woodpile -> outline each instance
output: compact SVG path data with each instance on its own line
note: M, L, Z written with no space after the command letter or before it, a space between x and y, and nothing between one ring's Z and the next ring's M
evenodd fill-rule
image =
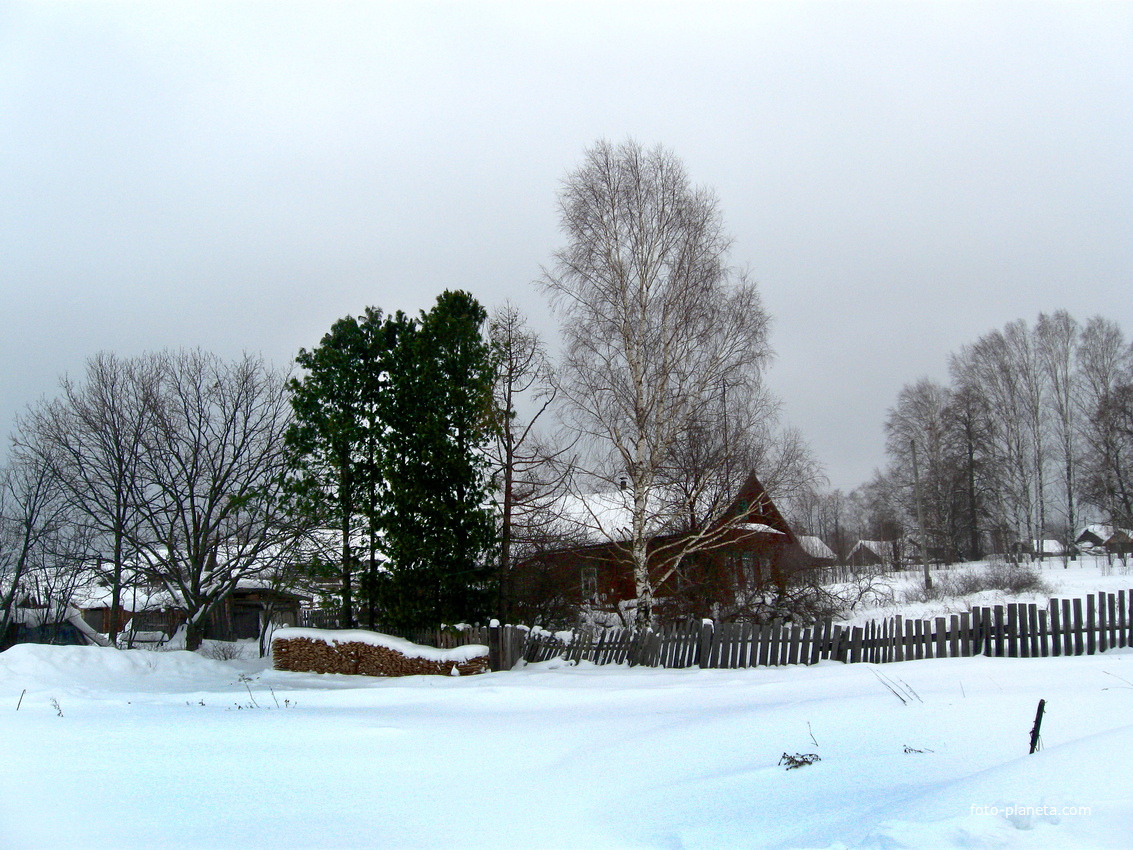
M300 672L334 673L391 677L415 675L453 675L454 667L461 676L489 672L489 659L486 646L482 654L466 660L436 660L407 656L392 648L357 641L331 642L304 637L289 638L277 637L272 644L274 668L278 670Z

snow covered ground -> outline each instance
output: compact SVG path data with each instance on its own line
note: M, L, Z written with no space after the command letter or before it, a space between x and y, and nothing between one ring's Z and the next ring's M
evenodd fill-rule
M1082 556L1078 560L1064 562L1060 559L1052 559L1025 565L1040 578L1047 589L1040 592L1013 594L992 590L964 596L947 595L927 601L915 601L923 587L923 574L918 568L876 577L863 600L843 622L858 626L871 619L880 620L898 614L908 618L930 618L969 611L973 605L990 606L1016 601L1046 605L1050 598L1078 598L1101 591L1110 593L1133 590L1133 558L1125 565L1116 559L1111 563L1103 556ZM939 585L966 573L978 573L987 569L1004 569L1004 565L979 562L932 570L934 583ZM855 589L849 582L833 586L844 592Z
M0 654L0 733L4 754L0 776L0 846L16 848L407 848L948 847L1128 847L1133 839L1133 649L1080 658L935 660L878 666L864 664L725 671L566 667L555 661L509 673L391 680L274 672L258 661L216 661L188 653L23 645ZM1048 700L1041 753L1027 755L1030 728L1039 698ZM817 754L821 761L791 771L778 764L783 754Z

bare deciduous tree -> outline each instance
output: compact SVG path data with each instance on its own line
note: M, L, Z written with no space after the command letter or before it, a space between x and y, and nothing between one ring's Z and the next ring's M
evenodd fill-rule
M45 452L53 460L55 472L70 501L101 538L100 549L109 565L108 576L111 588L111 612L108 638L113 644L119 627L123 569L127 557L126 544L128 529L137 522L136 491L143 436L151 421L147 399L153 388L156 360L148 355L123 361L111 352L101 352L87 360L85 380L79 382L65 376L60 382L61 396L32 407L16 437L25 441L24 450Z
M67 523L68 504L62 492L50 458L44 452L30 452L16 443L10 453L8 466L0 470L0 644L4 641L13 618L13 609L21 589L32 570L52 562L50 554Z
M628 541L609 541L624 548L632 566L637 604L635 626L643 629L651 620L655 580L650 574L648 544L655 530L669 521L676 508L671 499L659 498L671 452L724 384L737 390L755 386L769 357L768 319L755 285L726 265L731 240L725 233L717 199L711 191L692 186L681 162L662 146L647 150L632 140L617 146L602 140L587 151L583 164L566 178L559 197L560 221L567 245L556 254L556 266L544 275L543 284L561 321L564 351L558 386L572 429L585 441L590 479L611 488L625 479L631 516ZM667 556L675 562L700 542L693 537L683 549Z
M1133 482L1129 475L1128 442L1120 427L1121 387L1133 383L1133 346L1127 343L1119 325L1098 315L1086 323L1077 352L1082 429L1085 451L1082 493L1085 501L1100 511L1107 521L1124 525L1133 520Z
M279 548L291 538L281 506L281 484L285 467L283 436L291 417L285 378L268 367L260 358L247 355L231 364L200 350L162 355L150 403L154 419L145 434L140 490L141 522L129 537L143 556L146 573L185 605L187 616L186 649L199 648L206 618L242 579L252 577L271 567L271 558L283 556Z
M513 304L506 302L489 318L488 333L496 368L496 379L493 392L498 426L492 450L492 458L500 504L499 615L507 621L512 617L515 598L513 562L516 555L530 554L533 546L544 536L548 509L560 495L570 467L564 458L569 448L552 449L543 439L536 425L550 409L555 397L552 367L543 342L528 326L525 318Z

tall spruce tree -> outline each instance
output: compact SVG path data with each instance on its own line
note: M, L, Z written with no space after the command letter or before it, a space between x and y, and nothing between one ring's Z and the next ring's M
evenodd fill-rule
M293 379L290 385L295 419L286 436L291 461L288 492L292 511L305 515L323 527L336 529L338 541L336 563L341 595L340 625L346 629L355 625L354 600L355 572L364 563L367 568L363 589L368 591L370 626L374 620L372 591L375 554L380 527L378 501L381 492L382 434L379 406L387 355L384 344L386 338L381 311L369 307L361 318L348 316L336 322L313 351L301 349L295 362L306 371L302 379ZM369 549L369 558L361 557Z
M390 352L389 387L382 399L385 451L385 503L383 549L388 559L387 570L380 576L379 593L385 616L392 625L408 628L482 619L488 612L492 597L491 578L497 533L490 498L487 446L493 436L492 397L494 370L490 347L482 332L487 312L469 293L445 291L430 311L414 321L399 313L386 322L386 344Z

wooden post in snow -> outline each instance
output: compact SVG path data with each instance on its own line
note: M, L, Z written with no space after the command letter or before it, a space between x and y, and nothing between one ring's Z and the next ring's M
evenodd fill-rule
M931 589L931 578L929 570L928 552L919 478L915 440L910 440L914 478L915 497L920 535L921 551L925 586L926 590Z
M1041 724L1045 706L1045 699L1040 699L1038 704L1037 711L1030 738L1030 754L1034 754L1038 748L1040 737Z

